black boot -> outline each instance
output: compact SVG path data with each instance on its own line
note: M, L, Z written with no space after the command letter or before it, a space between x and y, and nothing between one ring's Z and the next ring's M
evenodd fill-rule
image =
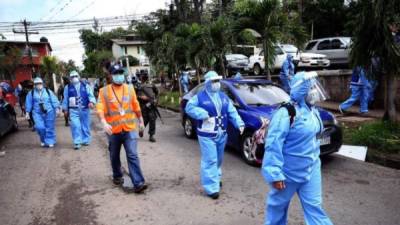
M215 200L219 198L219 192L215 192L217 193L210 194L207 196Z
M150 142L156 142L156 140L152 134L149 139Z

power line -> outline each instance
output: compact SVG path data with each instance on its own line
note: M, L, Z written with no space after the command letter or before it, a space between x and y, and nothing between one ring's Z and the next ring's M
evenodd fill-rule
M78 16L91 6L95 3L95 0L94 0L91 2L85 7L81 10L75 15L73 16L69 19L67 20L70 20L77 17Z
M66 3L63 7L58 10L60 11L57 11L54 15L49 18L49 20L50 20L62 12L73 0L70 0L67 2Z
M44 15L41 19L40 17L40 21L46 17L47 16L51 14L57 7L62 1L65 1L63 0L59 0L54 7L50 9L48 14Z

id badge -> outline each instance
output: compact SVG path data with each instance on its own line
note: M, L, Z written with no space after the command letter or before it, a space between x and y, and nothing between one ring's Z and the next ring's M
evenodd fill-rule
M76 98L74 97L69 97L69 106L72 107L76 107L77 105Z
M216 122L216 118L214 117L212 117L208 119L203 121L203 122L201 130L205 131L206 132L213 132L215 128Z
M124 116L125 114L125 110L121 109L119 111L121 116Z

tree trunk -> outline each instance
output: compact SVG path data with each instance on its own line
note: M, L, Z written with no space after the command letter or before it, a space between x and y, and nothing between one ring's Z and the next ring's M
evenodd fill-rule
M263 43L264 59L264 65L265 63L264 70L265 74L266 72L267 80L271 80L271 76L269 68L268 60L269 56L267 49L266 42L266 37L264 37Z
M225 80L226 76L226 71L224 62L224 58L223 54L220 54L219 57L220 65L222 72L223 77Z
M386 87L387 89L385 93L386 93L385 100L385 111L384 120L387 120L391 122L396 122L397 120L395 100L397 91L397 80L395 76L393 75L387 75L385 81L386 79Z
M175 76L177 79L179 91L179 95L181 98L182 94L182 90L180 80L180 76L178 68L179 67L175 64L174 68L175 72L174 82L175 84ZM174 83L173 88L175 85Z
M198 66L196 66L196 75L198 83L199 85L201 82L200 71L200 67Z

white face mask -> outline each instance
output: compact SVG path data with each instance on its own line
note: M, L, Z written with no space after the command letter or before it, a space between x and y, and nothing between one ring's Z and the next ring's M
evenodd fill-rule
M211 86L211 90L212 92L216 92L220 91L221 86L220 82L215 82L217 83L212 83Z
M72 81L73 84L75 84L79 83L79 78L77 77L73 77L71 81Z
M37 90L42 90L43 88L43 84L36 84L35 87Z

